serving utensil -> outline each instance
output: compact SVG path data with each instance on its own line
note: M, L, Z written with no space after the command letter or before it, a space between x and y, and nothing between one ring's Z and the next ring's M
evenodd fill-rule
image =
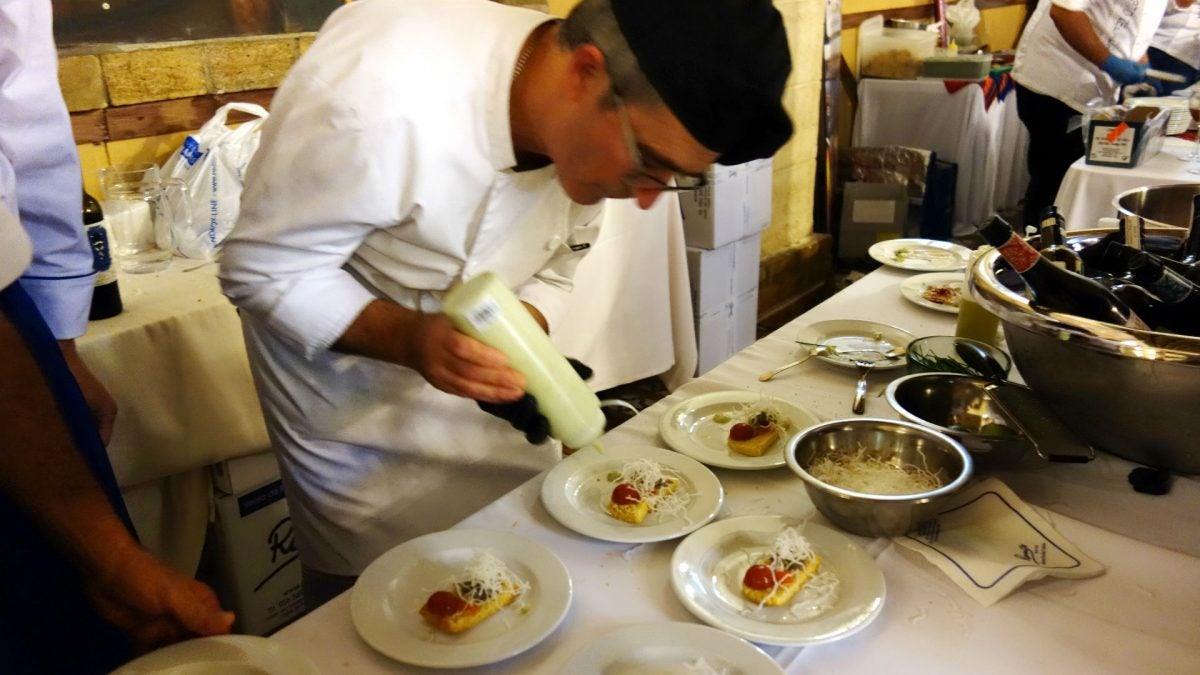
M786 370L801 364L805 362L814 356L829 352L829 346L818 345L811 348L808 353L799 359L758 375L759 382L764 382L768 381L778 374Z
M875 361L860 360L854 360L857 370L859 376L856 384L852 410L856 414L863 414L865 407L865 400L867 388L867 377L873 369L875 365Z
M833 345L794 340L795 343L824 350L821 355L875 354L879 354L882 360L893 360L905 356L907 349L904 347L896 347L886 351L879 349L847 349L839 348Z

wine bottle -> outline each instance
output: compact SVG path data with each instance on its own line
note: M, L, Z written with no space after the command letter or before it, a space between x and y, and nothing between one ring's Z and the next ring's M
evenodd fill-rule
M1168 268L1191 281L1196 281L1190 276L1197 272L1200 266L1188 266L1180 261L1156 255L1146 251L1140 251L1128 247L1118 242L1110 242L1099 260L1094 260L1088 265L1092 272L1100 272L1124 279L1127 282L1137 283L1129 273L1129 264L1134 256L1144 253Z
M1130 275L1137 284L1145 288L1161 300L1164 306L1159 318L1164 328L1192 335L1200 334L1200 287L1167 267L1162 261L1143 252L1139 252L1130 259L1128 266Z
M1193 211L1191 224L1180 253L1179 262L1190 267L1200 266L1200 194L1193 198Z
M1065 243L1064 228L1064 220L1055 205L1050 205L1042 212L1039 242L1040 253L1057 265L1075 273L1081 273L1084 265L1079 255Z
M123 310L116 271L113 266L105 217L98 201L84 190L83 195L82 214L87 236L93 255L93 266L96 273L96 278L88 320L99 320L109 318L118 314Z
M1027 287L1032 307L1045 312L1059 312L1138 329L1148 329L1147 324L1123 302L1101 284L1092 279L1057 266L1016 234L1005 220L998 216L994 216L979 232L1021 276Z

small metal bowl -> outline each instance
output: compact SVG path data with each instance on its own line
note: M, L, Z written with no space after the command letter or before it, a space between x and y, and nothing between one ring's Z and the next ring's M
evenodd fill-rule
M899 378L890 383L886 390L886 398L891 407L905 419L944 433L959 442L971 453L979 470L992 470L1007 467L1017 463L1034 448L1031 442L1018 427L995 403L986 391L987 381L969 376L949 373L918 373Z
M940 503L967 483L973 472L973 461L968 451L957 441L945 434L911 422L876 418L853 418L827 422L806 429L790 440L785 453L787 465L803 480L807 492L817 509L837 526L851 533L868 536L901 536L935 513ZM862 450L866 456L893 463L908 464L928 469L942 480L941 486L930 491L906 495L882 495L857 492L826 483L808 474L808 468L819 459L833 453Z

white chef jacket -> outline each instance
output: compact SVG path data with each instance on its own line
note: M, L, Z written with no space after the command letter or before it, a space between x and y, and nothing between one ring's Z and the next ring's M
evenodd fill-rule
M1200 6L1192 5L1187 8L1168 8L1153 38L1151 45L1193 68L1200 68Z
M583 248L595 238L599 208L573 204L557 182L553 166L517 173L508 116L512 71L525 38L548 16L483 0L362 0L336 10L276 93L259 149L248 168L239 219L223 250L221 277L224 291L241 310L247 347L271 438L276 446L303 562L327 574L356 574L382 553L412 536L444 529L520 484L562 457L555 445L531 446L505 422L480 411L473 401L438 392L412 369L328 350L372 298L387 298L407 307L437 312L443 292L462 279L492 270L554 322Z
M1062 36L1049 14L1052 4L1086 14L1095 32L1111 53L1122 58L1138 62L1145 54L1170 0L1040 0L1025 28L1017 47L1012 77L1023 86L1035 92L1052 97L1080 112L1084 111L1089 101L1098 96L1110 104L1115 102L1120 85L1071 47Z
M53 39L50 2L0 0L0 156L0 192L8 209L17 214L33 243L34 256L21 278L22 284L57 339L73 339L85 333L95 277L92 254L83 229L80 162L71 131L69 116L58 85L58 61ZM0 255L8 255L8 250L0 247Z

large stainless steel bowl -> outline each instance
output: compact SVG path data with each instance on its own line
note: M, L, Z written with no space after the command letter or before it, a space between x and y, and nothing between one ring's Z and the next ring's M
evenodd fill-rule
M1200 338L1137 330L1062 315L1048 316L1031 308L1025 295L1001 285L995 274L1000 254L990 250L969 270L967 286L972 297L1000 317L1010 353L1025 383L1043 398L1072 430L1098 448L1136 462L1192 474L1200 471ZM1097 229L1073 232L1067 243L1077 247L1095 241L1109 231ZM1178 229L1149 228L1149 234L1179 234Z
M1119 218L1132 217L1140 219L1143 229L1152 228L1159 229L1165 234L1183 235L1188 229L1191 221L1193 198L1200 194L1200 184L1179 184L1141 187L1123 192L1114 197L1112 202Z
M805 429L790 440L785 453L787 464L804 482L807 493L818 510L837 526L851 533L867 536L895 536L904 534L922 521L933 515L946 498L964 486L973 474L973 459L961 444L945 434L911 422L876 418L852 418L827 422ZM824 457L856 452L867 458L877 459L895 466L911 465L928 470L941 480L941 486L930 491L904 495L871 494L850 490L821 481L807 471L813 464Z

